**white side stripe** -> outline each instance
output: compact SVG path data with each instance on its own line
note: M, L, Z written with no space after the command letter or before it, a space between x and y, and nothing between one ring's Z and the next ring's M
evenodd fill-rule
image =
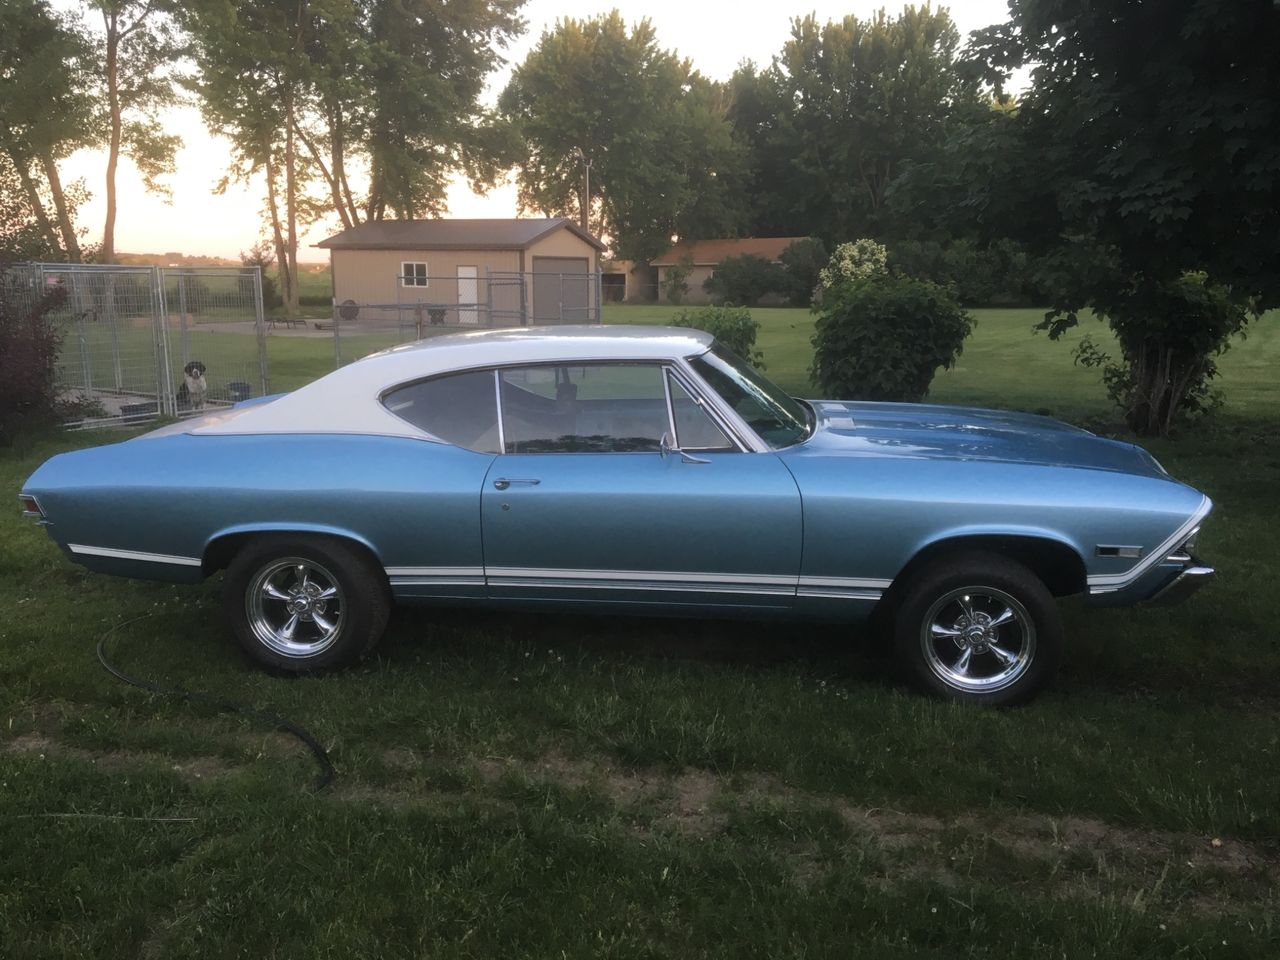
M484 578L484 568L479 566L467 567L441 567L385 567L388 576L393 578L402 577L428 578L445 577L457 577L466 578L477 577Z
M580 582L585 586L594 581L626 583L637 582L668 584L677 587L689 585L712 585L719 584L739 586L748 585L794 587L797 577L784 575L722 574L669 571L613 571L542 568L491 567L486 571L490 581L514 579L539 581L545 579L550 580Z
M657 591L806 597L854 600L878 600L892 581L881 579L822 577L797 577L788 575L707 573L668 571L593 570L556 568L493 567L486 570L480 567L387 567L387 573L394 586L486 585L511 588Z
M859 589L879 591L887 589L893 581L885 579L853 578L823 577L799 577L799 587L825 587Z
M92 556L98 556L110 558L198 567L202 565L201 559L189 557L170 555L69 543L68 547L73 553Z

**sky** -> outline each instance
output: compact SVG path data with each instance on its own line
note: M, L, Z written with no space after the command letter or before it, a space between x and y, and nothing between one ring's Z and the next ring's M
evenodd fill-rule
M230 145L206 132L196 106L173 107L165 116L168 130L183 137L175 174L165 179L171 189L171 201L146 192L136 168L124 157L118 171L119 210L116 235L116 250L135 253L172 252L235 257L263 235L263 183L233 184L220 196L213 189L226 173ZM523 11L528 29L506 52L507 66L491 75L485 99L492 103L506 82L512 64L522 61L543 33L561 17L585 18L617 8L630 23L647 16L654 26L660 44L691 60L699 71L715 80L727 79L745 59L766 65L788 37L791 18L813 12L824 22L851 14L867 18L882 6L895 7L881 0L812 0L804 5L744 0L529 0ZM105 153L85 150L60 164L64 183L82 177L94 198L82 206L77 220L88 229L88 241L100 241L104 208L102 201ZM447 215L458 217L513 217L518 215L514 185L508 182L483 195L474 194L463 179L450 184ZM959 0L948 7L962 35L1008 18L1006 0ZM328 258L311 245L338 230L336 219L320 222L303 233L298 257L301 262L322 262ZM57 3L64 10L78 7L73 0Z

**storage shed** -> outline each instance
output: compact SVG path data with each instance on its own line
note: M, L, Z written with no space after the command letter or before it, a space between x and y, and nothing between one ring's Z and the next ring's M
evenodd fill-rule
M540 323L599 321L599 257L604 244L567 218L542 219L441 219L372 221L354 226L315 245L329 251L334 301L357 305L363 315L412 310L430 313L433 323L467 326L499 326Z

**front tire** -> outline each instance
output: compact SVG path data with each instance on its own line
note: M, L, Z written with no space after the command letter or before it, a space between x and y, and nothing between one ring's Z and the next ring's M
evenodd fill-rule
M390 610L390 595L384 572L363 550L335 539L320 536L283 534L257 537L238 553L229 566L225 579L224 608L239 642L252 659L270 670L296 674L317 672L354 663L366 656L383 634Z
M1000 555L977 552L948 557L927 566L908 584L895 613L895 649L902 665L920 688L941 699L1000 707L1025 702L1045 686L1056 672L1064 643L1061 622L1054 599L1040 579L1026 567Z

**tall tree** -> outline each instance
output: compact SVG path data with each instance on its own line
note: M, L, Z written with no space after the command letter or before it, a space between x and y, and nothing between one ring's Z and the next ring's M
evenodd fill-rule
M382 219L390 210L405 218L442 212L449 175L461 168L468 153L484 149L479 101L487 75L502 62L500 50L524 29L518 13L525 0L469 0L447 3L436 0L372 0L367 25L369 46L366 150L370 165L370 188L365 210L368 219Z
M486 75L500 60L500 51L523 26L517 12L525 0L200 0L185 6L199 75L195 84L208 124L235 144L232 177L262 177L266 187L266 212L286 309L297 311L297 239L299 225L333 210L344 226L392 215L411 217L441 212L449 178L456 170L493 168L481 155L492 148L479 98ZM364 194L353 188L352 165L369 183Z
M732 194L742 174L742 157L725 121L727 100L722 89L694 72L688 62L659 47L652 24L644 19L629 30L617 10L594 19L558 21L516 70L499 100L500 111L513 124L521 150L515 158L521 206L549 214L576 216L586 208L596 229L611 236L615 253L626 258L648 260L669 247L673 233L687 239L737 233L742 213ZM582 165L590 161L590 196L586 196Z
M232 177L247 180L260 175L265 183L267 219L275 251L285 308L292 315L298 309L297 260L299 218L315 211L306 198L307 182L313 172L309 161L300 153L298 132L311 70L309 50L317 23L326 21L330 6L344 6L337 0L201 0L187 8L199 74L196 85L207 124L233 143Z
M97 67L102 84L107 135L107 161L105 177L105 220L100 256L105 263L114 263L117 208L117 167L122 152L135 162L149 190L165 192L157 177L173 171L176 151L181 144L180 137L165 132L160 111L176 102L175 64L185 51L185 43L172 16L173 7L169 0L89 0L89 4L101 15L102 29L97 45Z
M882 232L890 226L885 208L888 189L909 159L928 155L939 143L949 117L974 96L975 84L955 67L960 36L946 10L907 6L897 18L880 11L864 21L853 15L823 25L812 15L794 20L790 36L768 70L741 69L732 84L738 101L733 112L737 136L750 146L753 168L751 195L771 231L818 235L829 241Z
M990 232L1014 236L1047 254L1054 306L1045 323L1055 336L1076 323L1078 311L1088 306L1111 322L1124 357L1108 377L1124 402L1131 427L1143 432L1165 432L1183 406L1197 401L1214 372L1213 359L1254 310L1280 304L1280 80L1280 7L1268 0L1168 0L1158 4L1116 0L1016 0L1008 23L975 34L972 55L1000 84L1012 68L1030 67L1031 84L1013 115L988 117L985 126L969 136L967 174L955 184L965 210L980 216Z
M80 236L73 220L76 200L62 184L57 163L80 147L94 143L101 133L93 107L93 86L88 43L77 22L54 13L46 0L16 0L0 7L0 151L5 152L33 222L43 235L48 251L58 251L75 263L81 259Z

